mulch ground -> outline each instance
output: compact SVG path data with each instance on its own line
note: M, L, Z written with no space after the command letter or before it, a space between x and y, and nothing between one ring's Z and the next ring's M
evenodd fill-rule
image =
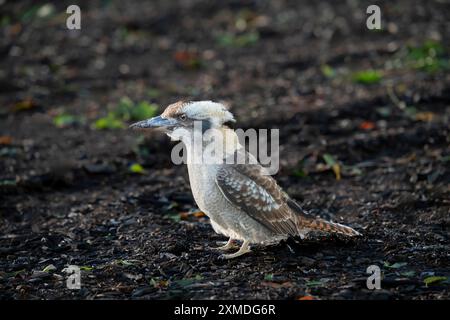
M404 1L381 1L383 31L369 31L365 26L367 2L271 1L164 2L79 1L82 13L82 30L69 32L65 27L65 1L43 8L30 0L1 4L0 121L0 299L311 299L414 299L449 299L450 136L449 5L441 1ZM190 190L186 167L171 164L169 139L156 133L143 134L124 129L99 130L93 124L125 98L157 104L159 109L181 98L208 99L229 102L241 128L276 128L280 130L280 170L276 177L282 187L314 215L351 225L365 235L357 240L317 235L303 241L294 239L269 248L254 248L252 253L231 261L218 260L219 253L211 249L224 238L214 233L206 217L197 212ZM67 290L64 268L73 264L82 267L81 290ZM367 290L368 266L377 264L383 272L382 290ZM326 162L328 154L339 167L341 178ZM140 163L143 173L130 172L130 164Z

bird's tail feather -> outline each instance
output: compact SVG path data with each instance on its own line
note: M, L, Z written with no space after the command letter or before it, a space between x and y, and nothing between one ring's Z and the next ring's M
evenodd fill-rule
M310 221L309 222L307 226L309 229L319 231L331 233L335 233L342 234L348 236L357 236L361 235L359 232L350 227L337 223L332 222L317 218Z
M299 215L299 219L297 221L297 226L299 230L309 229L312 230L325 232L342 234L348 236L360 236L361 234L357 231L350 227L337 223L336 223L319 218L314 218L310 216L308 212L303 209L296 201L289 199L287 203L290 208Z

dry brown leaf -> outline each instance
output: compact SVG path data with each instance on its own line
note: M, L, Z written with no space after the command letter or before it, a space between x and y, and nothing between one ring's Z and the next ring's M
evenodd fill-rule
M8 136L0 136L0 145L10 145L12 142L12 137Z
M361 129L366 130L370 130L375 128L375 123L374 123L370 121L363 121L359 126Z
M200 211L197 211L193 213L194 216L198 218L203 217L205 217L206 216L204 212Z
M185 220L187 220L189 215L189 212L180 212L179 215L180 215L180 219Z
M419 121L430 122L432 121L434 117L434 113L430 112L420 112L415 115L415 119Z
M37 106L36 105L31 99L26 99L22 101L16 103L13 109L13 111L17 111L28 110L33 108Z
M341 180L341 170L340 165L336 163L337 164L333 164L332 169L335 174L336 178L336 180Z

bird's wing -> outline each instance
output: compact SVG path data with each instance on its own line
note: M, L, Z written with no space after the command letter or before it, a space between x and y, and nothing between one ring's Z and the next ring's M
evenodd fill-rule
M282 190L271 176L263 174L264 168L257 164L229 164L222 167L218 172L216 178L216 182L219 188L229 202L244 211L250 216L274 232L279 234L298 235L302 220L307 221L311 220L296 202L289 198L287 194Z

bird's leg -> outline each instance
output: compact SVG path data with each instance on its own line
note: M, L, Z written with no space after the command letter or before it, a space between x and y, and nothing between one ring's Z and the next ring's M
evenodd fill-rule
M238 251L232 254L222 254L220 257L224 259L230 259L238 257L246 253L251 252L250 248L249 247L249 241L245 240L242 245Z
M234 240L232 238L228 238L230 239L222 246L214 248L213 249L225 251L233 248L237 248L236 247L234 243Z

